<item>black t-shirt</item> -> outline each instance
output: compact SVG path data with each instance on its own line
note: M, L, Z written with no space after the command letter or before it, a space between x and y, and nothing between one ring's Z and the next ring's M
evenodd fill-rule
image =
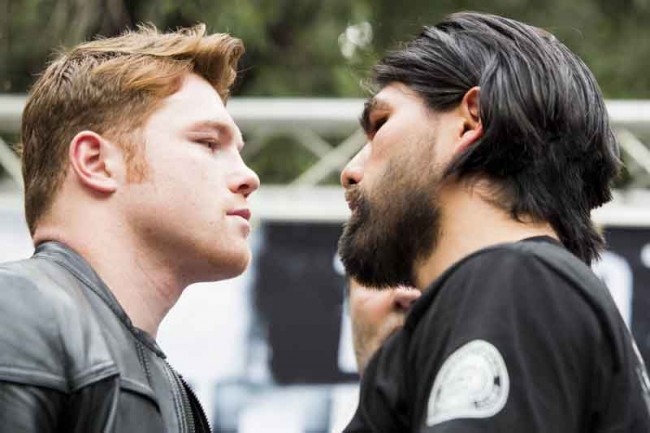
M453 266L434 282L415 305L402 330L387 340L368 365L362 381L359 408L345 432L408 432L463 433L482 432L535 433L650 433L650 382L635 345L606 288L588 267L550 238L532 238L525 241L491 247L470 255Z

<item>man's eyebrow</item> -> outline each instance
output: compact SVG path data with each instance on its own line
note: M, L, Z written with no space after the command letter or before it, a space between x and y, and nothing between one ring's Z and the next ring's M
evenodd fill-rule
M375 97L370 97L364 104L364 108L359 120L360 125L366 133L372 132L371 130L373 126L371 124L370 117L373 111L378 110L389 110L389 105L384 101Z
M227 131L228 133L229 127L222 122L214 120L202 120L191 124L188 128L190 130L203 129L208 130L212 130L218 132Z

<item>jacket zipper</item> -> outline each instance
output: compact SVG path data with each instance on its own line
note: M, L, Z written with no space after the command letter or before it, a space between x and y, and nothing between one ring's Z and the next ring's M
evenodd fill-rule
M178 375L180 381L184 387L186 395L189 401L190 408L192 412L195 429L196 433L211 433L212 431L208 420L200 401L190 386L185 381L182 376ZM198 429L196 428L198 423Z
M212 431L208 420L204 410L199 400L194 392L181 375L177 373L169 363L165 359L165 363L168 369L168 373L174 389L174 394L179 400L181 404L182 413L180 414L183 419L188 421L188 428L190 433L211 433Z
M171 386L175 407L177 408L181 433L197 433L194 423L191 407L186 394L183 389L183 385L179 376L167 361L165 360L166 369L165 369Z

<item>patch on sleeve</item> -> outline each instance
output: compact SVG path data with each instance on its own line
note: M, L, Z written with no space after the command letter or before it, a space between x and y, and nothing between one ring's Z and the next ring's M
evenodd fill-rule
M449 420L461 418L488 418L498 413L505 405L508 398L510 385L508 372L503 357L494 345L484 340L474 340L457 349L443 364L436 377L429 397L426 422L427 426L432 426Z

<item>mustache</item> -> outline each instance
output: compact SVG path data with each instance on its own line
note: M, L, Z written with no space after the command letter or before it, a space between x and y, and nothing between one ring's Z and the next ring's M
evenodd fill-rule
M361 207L367 208L368 200L364 193L362 191L359 186L355 186L348 188L345 192L345 200L348 202L350 209L355 210Z

